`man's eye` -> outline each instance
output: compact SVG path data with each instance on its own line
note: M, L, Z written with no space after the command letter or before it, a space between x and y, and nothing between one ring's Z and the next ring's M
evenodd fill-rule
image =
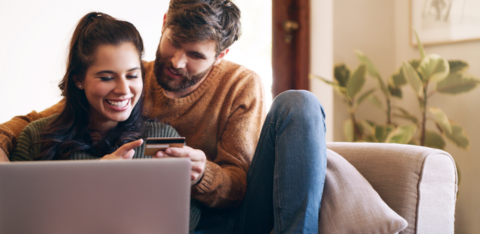
M201 55L196 53L192 53L189 55L195 59L203 59L205 58Z

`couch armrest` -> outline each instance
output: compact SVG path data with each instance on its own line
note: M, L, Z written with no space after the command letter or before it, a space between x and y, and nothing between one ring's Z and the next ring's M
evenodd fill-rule
M341 155L353 165L369 182L382 198L394 211L407 220L409 227L400 233L454 233L454 219L457 185L457 176L455 163L451 155L444 151L425 147L409 145L378 143L362 143L328 142L326 147Z

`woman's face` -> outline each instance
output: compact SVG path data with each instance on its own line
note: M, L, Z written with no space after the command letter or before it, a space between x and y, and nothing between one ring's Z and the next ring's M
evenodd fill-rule
M96 50L94 57L94 61L87 70L84 80L76 82L77 87L84 90L87 99L90 105L91 121L95 128L99 128L99 130L104 131L108 130L116 126L118 122L125 121L130 115L134 106L136 105L142 93L143 85L139 55L133 43L128 42L118 45L100 45Z

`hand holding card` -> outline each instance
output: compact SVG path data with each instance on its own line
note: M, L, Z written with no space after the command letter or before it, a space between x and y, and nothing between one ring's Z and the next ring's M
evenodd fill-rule
M146 141L144 154L153 156L154 155L159 151L165 151L167 148L172 147L183 148L183 147L185 143L185 137L172 137L168 138L147 138Z

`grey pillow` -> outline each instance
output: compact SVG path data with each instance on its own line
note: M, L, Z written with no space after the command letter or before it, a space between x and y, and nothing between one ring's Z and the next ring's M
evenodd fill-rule
M408 224L406 220L393 211L381 198L365 178L344 158L333 151L327 149L327 167L325 183L320 212L319 223L319 233L325 234L366 233L370 234L375 233L396 233L406 228Z

